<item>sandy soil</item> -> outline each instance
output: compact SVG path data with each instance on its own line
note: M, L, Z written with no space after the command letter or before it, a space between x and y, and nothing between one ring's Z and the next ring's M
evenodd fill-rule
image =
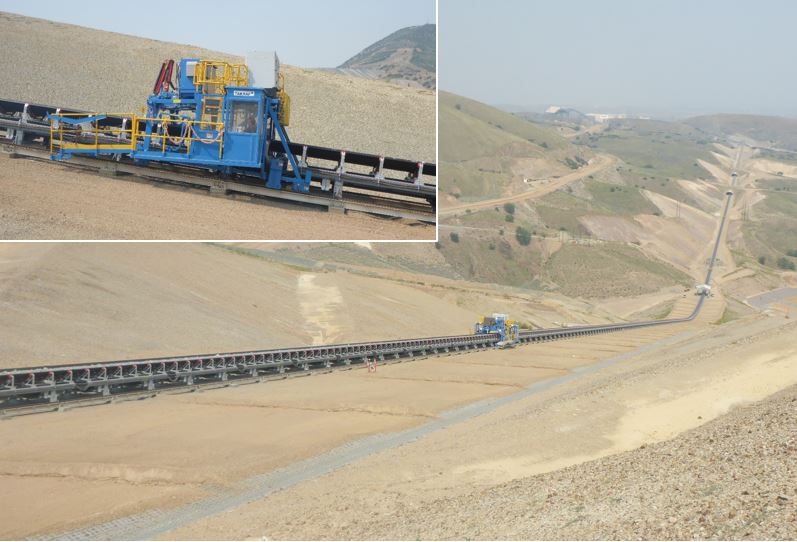
M764 176L775 177L797 178L797 166L760 158L752 160L750 166L751 172Z
M678 184L684 189L701 205L703 209L709 212L715 212L721 205L721 195L714 184L703 181L677 180ZM721 180L722 184L727 183L727 172L718 172L717 175L725 175Z
M253 349L309 344L321 337L339 341L374 340L414 336L461 333L471 329L476 314L494 307L495 292L485 288L481 294L470 296L471 307L481 305L477 311L459 305L451 290L416 284L394 282L347 272L302 268L231 252L223 247L201 244L29 244L0 244L0 366L16 366Z
M797 353L791 339L795 326L781 316L754 316L715 327L726 305L719 290L696 322L568 341L383 366L374 374L361 369L316 376L67 411L1 422L0 439L7 444L0 452L0 509L15 509L15 521L3 524L2 536L19 537L58 532L152 509L163 510L200 498L245 488L249 479L366 435L394 431L436 419L444 410L490 397L508 397L541 380L573 373L579 378L442 430L417 441L358 461L333 473L163 535L168 538L319 537L417 537L421 533L448 533L446 523L417 524L418 509L502 483L556 470L670 438L725 413L736 403L759 399L797 381ZM121 350L161 352L166 341L175 353L228 336L239 348L248 341L300 339L304 343L392 330L398 336L469 329L474 305L493 306L508 294L480 285L472 292L455 280L438 289L410 272L405 280L356 272L280 264L206 245L40 245L3 246L0 299L5 307L8 353L29 364L32 343L39 359L59 359L68 349L77 357ZM673 317L689 314L696 298L676 296ZM92 493L83 515L69 495ZM586 368L620 355L623 361L593 373ZM554 312L561 301L540 298L530 312L546 307Z
M443 299L475 314L485 311L513 314L519 320L537 327L555 327L563 322L580 323L614 322L623 319L621 314L589 300L568 298L555 292L530 291L443 277L410 270L417 268L426 269L438 265L447 270L448 265L437 250L424 244L367 244L367 248L355 245L330 244L325 246L304 244L287 246L273 243L236 243L235 246L257 250L276 251L280 254L298 255L324 266L345 270L354 274L380 278L406 285L422 285ZM385 265L377 268L370 256ZM679 292L670 291L670 298L674 299Z

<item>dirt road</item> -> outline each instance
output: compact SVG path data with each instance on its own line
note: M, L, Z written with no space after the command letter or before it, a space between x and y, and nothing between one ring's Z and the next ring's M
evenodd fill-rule
M539 198L571 183L600 171L611 166L616 162L616 158L610 155L599 155L595 157L593 162L583 167L578 170L547 183L517 194L498 198L453 206L440 209L439 216L453 216L476 210L498 206L507 203Z

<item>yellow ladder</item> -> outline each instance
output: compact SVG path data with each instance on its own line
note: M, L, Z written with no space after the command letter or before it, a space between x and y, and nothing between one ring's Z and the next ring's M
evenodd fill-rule
M221 122L223 102L223 98L219 96L204 96L202 104L201 123L200 128L204 130L210 129L214 129L217 123ZM207 123L215 123L213 124L205 124Z

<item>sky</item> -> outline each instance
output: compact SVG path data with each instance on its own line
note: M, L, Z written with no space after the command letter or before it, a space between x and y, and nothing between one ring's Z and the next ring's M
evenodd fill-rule
M471 0L439 0L439 88L494 105L521 107L555 105L616 112L648 113L657 116L683 116L721 112L797 116L797 41L794 34L797 21L797 0L493 0L488 3Z
M165 41L194 45L230 54L242 54L249 50L276 50L282 62L303 67L336 67L368 46L401 28L435 22L435 0L341 0L335 1L313 0L252 1L230 0L225 2L169 0L162 1L140 0L129 2L100 1L0 0L0 10L24 15Z

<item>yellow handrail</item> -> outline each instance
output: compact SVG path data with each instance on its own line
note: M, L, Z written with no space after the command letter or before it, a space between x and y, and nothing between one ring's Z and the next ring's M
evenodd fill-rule
M223 61L211 60L202 60L197 63L194 73L194 84L202 87L203 92L207 94L226 94L226 86L248 86L248 67L244 64L231 64Z
M109 113L105 116L119 116L130 120L130 128L119 128L115 127L101 128L94 127L88 132L79 125L72 125L62 122L58 122L57 139L55 129L56 119L50 119L50 153L53 154L55 140L61 149L129 150L135 150L138 140L147 137L156 140L161 138L161 150L165 154L165 145L169 136L168 129L169 123L182 125L185 133L179 140L187 141L186 152L190 152L191 142L196 141L207 143L219 142L219 158L221 159L223 151L224 129L224 123L185 119L138 117L132 114ZM141 133L138 126L141 121L162 122L162 133ZM209 126L218 134L211 140L199 136L196 132L195 125ZM76 139L88 133L94 135L94 143L83 143L64 139L72 136ZM87 118L99 115L95 113L67 113L59 115L63 117ZM124 138L126 143L100 143L100 136Z

